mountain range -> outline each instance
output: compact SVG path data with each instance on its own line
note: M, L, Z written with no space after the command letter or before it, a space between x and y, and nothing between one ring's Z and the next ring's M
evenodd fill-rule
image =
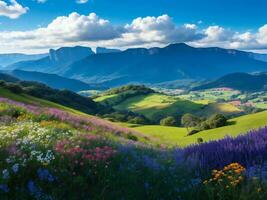
M182 43L168 45L162 49L157 47L148 49L144 48L140 48L128 49L124 51L120 51L113 49L97 48L95 53L89 47L64 47L57 50L50 50L48 57L33 61L25 61L16 63L7 67L10 69L16 69L49 73L55 73L68 78L78 79L88 83L104 83L109 86L115 86L132 83L150 83L152 84L177 80L192 79L196 80L207 79L214 79L230 73L239 72L247 72L245 73L267 71L267 62L264 63L265 55L255 54L236 50L232 50L213 47L214 48L195 48Z
M129 49L122 52L103 54L97 54L89 56L68 66L62 76L70 77L83 80L87 82L105 82L111 86L137 82L148 83L157 83L181 79L209 79L216 78L229 73L238 72L254 72L267 70L267 63L262 61L257 60L251 57L249 53L235 50L229 50L218 48L196 48L183 44L173 44L163 48L157 48L143 49L145 48Z

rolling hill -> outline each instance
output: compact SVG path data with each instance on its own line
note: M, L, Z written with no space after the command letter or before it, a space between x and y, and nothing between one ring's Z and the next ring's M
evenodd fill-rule
M105 93L101 95L94 99L94 101L101 103L104 105L112 106L115 110L126 111L130 111L144 115L146 117L155 123L157 123L163 118L170 116L175 116L178 120L184 113L190 113L195 114L202 117L208 117L215 113L221 113L227 116L238 115L242 113L243 111L232 105L228 103L214 103L204 104L191 101L184 99L178 97L180 96L171 96L159 93L152 91L146 93L138 92L134 89L128 90L123 90L117 89L121 92L113 93Z
M205 142L213 140L218 140L228 136L233 137L243 134L245 134L250 131L264 127L267 125L267 111L242 116L230 120L230 125L223 127L202 131L191 136L187 136L186 128L173 127L157 126L159 125L153 126L146 126L126 124L120 124L129 127L137 131L145 134L149 137L150 136L157 140L158 144L163 144L169 146L175 146L177 145L183 147L198 143L197 142L197 138L202 138Z
M240 73L233 73L224 76L214 81L195 87L191 90L201 90L215 88L226 87L231 88L236 90L253 92L265 90L265 88L267 85L267 74L261 73L263 74L258 74L252 75L254 74Z

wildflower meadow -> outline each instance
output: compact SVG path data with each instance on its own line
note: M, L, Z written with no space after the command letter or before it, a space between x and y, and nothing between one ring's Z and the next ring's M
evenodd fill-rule
M150 145L140 140L132 140L129 134L143 137L139 133L120 127L95 117L84 116L53 108L49 108L17 102L6 98L0 98L0 199L6 200L15 199L58 200L119 199L160 199L173 200L188 199L249 199L266 199L267 195L267 128L263 128L235 138L225 138L221 140L191 146L184 148L169 148Z

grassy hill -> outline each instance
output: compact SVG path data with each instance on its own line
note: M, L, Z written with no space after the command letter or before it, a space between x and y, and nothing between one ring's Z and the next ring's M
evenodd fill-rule
M80 111L75 109L70 108L50 101L35 97L25 94L16 94L6 89L0 87L0 98L7 98L14 101L19 102L25 103L27 105L32 105L37 106L41 108L54 108L63 111L79 118L81 117L81 120L89 120L92 126L98 127L104 131L108 133L111 132L115 133L107 136L114 138L115 140L126 137L126 139L144 142L147 143L149 139L149 138L142 134L136 131L131 130L133 129L126 128L123 126L119 126L116 124L111 122L94 116ZM128 139L128 134L130 134L129 138Z
M143 133L154 138L157 143L158 140L158 144L163 144L168 146L172 146L177 145L183 147L197 143L197 138L202 138L206 142L212 140L216 140L221 139L227 136L235 137L239 135L244 134L251 130L266 126L267 124L267 111L246 115L229 120L230 125L214 129L202 131L194 135L187 136L187 132L185 128L174 127L158 126L142 126L127 124L123 125L130 127L135 130L139 132Z
M129 95L130 92L132 95L126 96L124 91L123 93L111 94L103 95L96 98L94 100L103 104L112 106L115 110L127 110L135 112L143 115L149 119L157 122L161 119L168 116L175 116L179 118L182 114L189 113L196 114L200 116L207 117L215 113L221 113L227 115L233 115L241 113L243 111L228 103L212 103L205 101L198 101L194 102L178 96L170 96L165 94L155 93L156 92L145 94L135 94L131 91L127 91Z

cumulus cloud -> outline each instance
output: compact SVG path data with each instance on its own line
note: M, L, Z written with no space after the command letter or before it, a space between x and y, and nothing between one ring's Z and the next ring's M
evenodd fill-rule
M267 49L267 24L261 27L254 32L249 31L239 32L216 25L211 26L201 29L195 24L189 23L178 26L174 23L171 17L167 15L142 17L134 19L129 23L123 26L116 26L109 21L98 16L94 13L87 15L81 15L75 12L67 16L60 16L55 19L45 27L43 27L28 31L4 31L0 32L0 37L1 49L10 52L14 51L27 52L31 51L38 52L42 52L47 51L47 48L55 48L63 46L84 45L93 47L100 46L112 47L124 49L132 47L142 47L163 46L172 43L185 42L193 46L202 47L216 46L226 48L232 48L248 50Z
M88 2L88 0L77 0L75 1L79 4L83 4Z
M126 43L162 43L183 42L192 41L200 39L202 36L202 34L197 33L197 26L193 24L186 24L182 26L177 27L172 20L168 15L164 15L157 17L148 17L142 18L140 17L133 20L131 24L127 24L124 28L128 31L122 35L122 39Z
M22 15L26 13L27 13L28 9L27 7L24 7L21 5L15 0L10 0L10 2L9 4L6 2L2 0L0 0L0 16L4 16L13 19L19 18Z

